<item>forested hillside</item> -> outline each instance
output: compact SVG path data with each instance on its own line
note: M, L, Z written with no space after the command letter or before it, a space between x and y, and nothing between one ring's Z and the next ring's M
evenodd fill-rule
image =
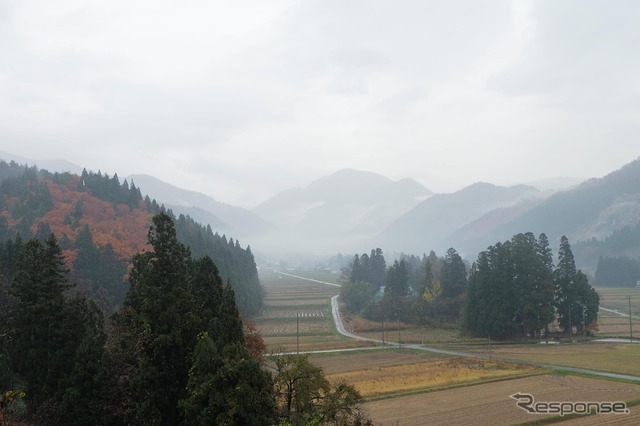
M12 273L11 259L15 259L23 243L34 236L43 242L51 232L58 238L67 266L71 270L70 279L85 294L96 299L105 312L114 312L122 303L127 287L126 274L133 255L141 250L148 249L147 234L153 215L161 211L162 207L148 197L143 197L139 189L125 180L121 183L118 176L83 171L82 175L51 173L15 163L0 162L0 258L2 273L9 278ZM194 257L199 258L208 255L215 263L223 280L231 284L235 292L237 304L243 313L250 315L260 311L262 304L262 293L253 256L249 248L242 248L238 241L216 233L210 226L204 227L187 216L180 215L175 221L178 238L189 247Z

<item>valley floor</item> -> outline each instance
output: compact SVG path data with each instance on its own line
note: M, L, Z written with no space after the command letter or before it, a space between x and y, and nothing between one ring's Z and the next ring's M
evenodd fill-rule
M640 416L640 356L640 345L625 343L597 343L585 342L550 345L492 345L487 342L463 340L452 330L419 330L413 329L387 330L382 344L382 334L376 331L359 333L352 322L340 317L337 295L340 290L334 277L305 272L272 273L261 276L266 291L264 315L256 321L271 352L314 352L310 360L324 369L331 380L343 379L355 386L366 399L364 407L376 425L469 424L518 424L552 419L568 424L638 424ZM568 401L622 401L629 405L629 414L566 416L531 414L516 405L517 401L510 396L519 392L531 394L537 402Z

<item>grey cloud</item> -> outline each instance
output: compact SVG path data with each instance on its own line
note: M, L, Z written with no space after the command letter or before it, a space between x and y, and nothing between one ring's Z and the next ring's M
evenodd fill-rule
M491 87L504 93L516 95L558 93L582 89L592 91L618 90L629 83L629 79L640 70L640 57L632 53L640 40L640 4L636 2L624 2L624 8L619 3L574 0L561 2L553 1L533 1L533 12L534 38L525 49L523 59L502 73L494 76L490 82Z

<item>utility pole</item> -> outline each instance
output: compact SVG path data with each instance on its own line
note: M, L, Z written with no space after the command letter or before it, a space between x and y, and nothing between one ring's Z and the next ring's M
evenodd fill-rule
M299 355L299 313L297 313L296 316L296 354Z
M382 318L382 345L386 344L385 343L385 339L384 326L384 315Z
M570 302L569 307L569 334L570 338L572 335L572 328L571 313L571 309L572 307Z
M400 325L400 321L399 312L397 313L398 327L398 347L400 350L401 346L401 338Z
M630 335L630 340L634 339L633 338L632 329L632 325L631 306L631 297L629 294L628 298L629 308L629 317Z

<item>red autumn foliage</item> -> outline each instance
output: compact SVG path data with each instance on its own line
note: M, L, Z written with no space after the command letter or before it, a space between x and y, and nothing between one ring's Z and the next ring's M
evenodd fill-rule
M243 331L245 343L247 347L254 357L260 364L264 364L264 356L266 352L266 345L262 337L256 327L255 323L247 319L243 319Z
M59 240L65 235L74 242L83 225L88 225L92 233L94 244L101 247L111 243L115 254L120 258L127 260L147 246L147 233L151 220L151 214L146 211L142 202L137 208L131 209L127 205L121 204L115 206L111 203L92 196L89 191L78 191L80 176L74 176L65 184L58 184L47 178L46 183L53 200L53 209L38 220L34 221L33 228L34 233L40 221L49 223L52 231ZM71 219L80 201L82 216L77 224ZM67 259L76 257L75 253L69 251L65 253Z

